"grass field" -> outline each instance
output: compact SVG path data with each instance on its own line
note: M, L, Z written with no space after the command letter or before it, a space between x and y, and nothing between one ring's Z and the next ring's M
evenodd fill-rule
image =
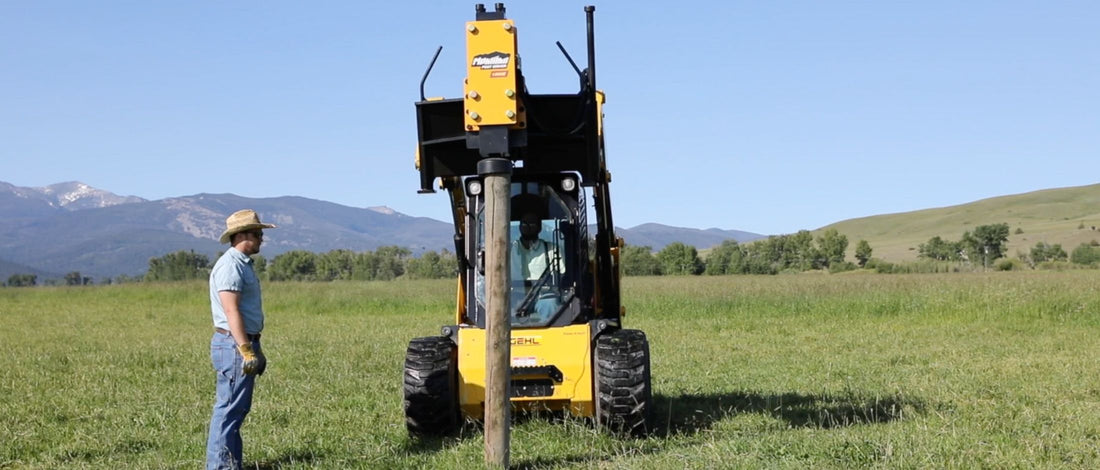
M801 275L758 277L627 278L624 287L628 326L645 330L651 341L657 429L649 439L616 439L599 433L581 419L520 418L512 432L512 466L519 468L1037 468L1098 468L1100 457L1100 271L1085 271L931 275ZM210 317L205 283L0 290L0 468L200 468L214 389L209 356ZM244 430L247 468L477 468L483 463L481 431L469 427L458 437L417 441L406 436L401 408L401 368L408 339L433 334L452 317L453 281L394 282L317 284L275 283L264 285L268 323L263 342L271 364L257 385L256 404Z

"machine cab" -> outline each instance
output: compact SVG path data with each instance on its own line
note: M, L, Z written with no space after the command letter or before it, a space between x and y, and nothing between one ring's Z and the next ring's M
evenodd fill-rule
M509 235L510 316L513 328L532 328L572 324L590 313L589 284L583 274L589 271L587 227L582 194L575 175L562 174L536 178L515 178L511 184ZM470 323L483 327L486 309L484 259L484 195L476 191L468 191L468 207L474 209L468 217L469 252L477 255L465 274L469 282L464 285L475 287L468 293L466 309Z

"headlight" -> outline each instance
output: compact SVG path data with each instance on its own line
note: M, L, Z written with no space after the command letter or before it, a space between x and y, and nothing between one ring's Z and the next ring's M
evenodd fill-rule
M467 193L473 196L479 195L482 191L482 182L477 179L472 179L467 182Z
M562 181L562 189L567 192L573 191L576 187L576 180L572 178L564 178Z

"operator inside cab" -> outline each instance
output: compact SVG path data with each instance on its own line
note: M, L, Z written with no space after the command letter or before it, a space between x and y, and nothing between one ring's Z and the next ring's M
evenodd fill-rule
M521 215L519 220L512 223L518 226L519 236L511 241L510 266L512 283L511 302L516 321L520 323L543 323L554 315L561 306L562 301L559 289L561 275L564 270L557 245L553 241L552 229L544 236L544 221L536 213L529 211Z
M574 296L573 282L566 267L574 262L567 254L566 236L573 228L575 221L567 206L550 186L535 182L512 182L511 217L509 224L509 276L511 280L509 299L512 325L523 327L542 327L551 323L563 308ZM480 270L475 270L475 278L479 308L484 308L485 295L484 276ZM483 230L479 230L478 251L484 251ZM483 214L479 214L479 223L484 223Z

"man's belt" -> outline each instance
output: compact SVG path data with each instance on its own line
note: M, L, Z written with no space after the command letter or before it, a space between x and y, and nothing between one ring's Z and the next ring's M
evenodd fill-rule
M261 334L257 333L258 334L246 334L248 341L255 341L260 339ZM232 335L229 331L224 329L215 327L214 330L219 333L228 335Z

